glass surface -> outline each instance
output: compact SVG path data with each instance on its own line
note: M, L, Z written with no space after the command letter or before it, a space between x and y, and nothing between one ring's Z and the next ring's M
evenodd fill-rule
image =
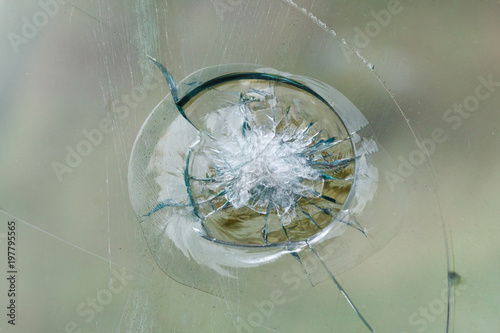
M175 1L32 0L20 2L0 1L1 66L0 115L0 243L3 250L0 267L5 277L0 284L0 303L5 310L0 324L1 332L370 332L334 282L338 283L375 332L499 332L500 312L498 221L498 141L500 72L498 38L500 9L498 2L372 1L333 1L265 0ZM326 240L315 234L317 242L298 251L283 250L283 238L267 238L280 246L259 246L247 251L219 243L210 251L207 238L177 228L169 242L154 243L158 228L144 228L139 217L150 212L165 199L183 197L185 184L162 197L154 177L139 180L150 195L139 212L128 184L135 139L141 134L150 153L168 130L195 140L198 132L178 113L164 77L148 55L168 67L182 97L202 81L233 71L233 64L245 64L238 72L259 71L274 75L291 75L319 94L323 84L337 92L328 101L351 134L374 141L378 150L365 153L367 170L376 167L377 182L355 182L343 208L357 207L358 229L344 225L344 232ZM357 109L367 125L351 131L345 113ZM204 112L201 103L207 91L186 107L186 112ZM229 242L235 239L216 233L216 225L209 226L212 237ZM9 259L8 248L14 230L16 254ZM15 327L9 321L11 298L15 304ZM356 206L356 193L374 194ZM184 165L186 157L172 154L170 161ZM261 223L249 244L261 241ZM354 157L363 150L352 139ZM226 91L241 91L238 87L223 84ZM15 296L8 294L14 280ZM345 220L340 209L335 218ZM301 262L290 252L298 252ZM149 127L156 116L156 126Z

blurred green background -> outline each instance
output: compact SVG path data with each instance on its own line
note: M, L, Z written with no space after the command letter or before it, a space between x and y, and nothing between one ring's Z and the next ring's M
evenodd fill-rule
M128 198L127 169L132 145L143 122L168 91L146 54L163 61L178 81L199 68L226 63L255 63L327 82L348 97L367 117L381 143L399 164L399 156L407 160L417 147L407 121L420 140L432 138L435 129L442 129L447 139L437 144L429 159L397 184L404 187L406 205L380 207L390 219L394 211L405 211L397 236L379 252L338 277L376 332L446 332L446 310L442 308L441 293L446 287L446 236L452 267L463 279L454 290L455 300L451 307L451 332L500 332L500 289L497 282L500 274L499 212L500 192L498 129L500 125L499 1L270 1L230 0L196 1L32 0L20 2L0 0L0 88L0 269L7 275L7 221L17 221L17 317L15 327L8 324L6 315L0 316L0 332L367 332L330 280L313 287L303 278L296 288L274 282L283 272L270 266L255 271L252 282L242 286L237 297L215 297L172 280L152 260ZM272 290L283 290L285 299L271 308L261 308ZM8 303L6 278L0 284L0 305L4 310ZM295 261L287 258L285 263L299 267ZM391 93L406 117L398 110Z

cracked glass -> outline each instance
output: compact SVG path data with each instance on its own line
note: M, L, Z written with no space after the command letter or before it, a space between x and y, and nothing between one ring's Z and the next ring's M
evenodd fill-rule
M0 93L0 217L1 268L6 277L0 285L0 301L4 310L0 331L15 332L492 332L500 330L499 311L497 219L498 152L497 137L500 76L497 41L499 4L495 2L375 1L224 0L202 1L114 1L42 0L19 3L0 1L2 86Z

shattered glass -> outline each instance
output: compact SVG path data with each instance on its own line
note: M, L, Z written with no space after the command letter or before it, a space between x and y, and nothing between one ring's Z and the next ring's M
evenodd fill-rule
M217 295L218 291L212 287L221 276L227 277L224 287L241 283L244 268L271 263L284 254L290 254L301 263L303 258L316 257L324 267L324 271L334 282L366 327L373 331L333 274L340 271L336 261L321 258L329 249L339 258L344 254L335 247L348 227L360 233L366 246L349 253L360 252L352 265L357 264L391 239L396 229L393 218L383 222L367 219L361 212L369 210L379 183L377 158L372 158L371 154L386 155L376 140L366 119L354 105L335 89L319 81L257 66L233 65L203 69L185 78L178 86L169 71L156 60L152 59L164 75L171 92L151 113L139 134L132 153L129 170L129 184L132 203L156 261L165 272L180 282ZM385 228L383 237L369 231L373 225L380 229ZM187 87L184 97L177 94L181 87ZM315 272L309 272L312 283ZM393 194L384 199L395 199ZM171 252L174 246L179 252Z

